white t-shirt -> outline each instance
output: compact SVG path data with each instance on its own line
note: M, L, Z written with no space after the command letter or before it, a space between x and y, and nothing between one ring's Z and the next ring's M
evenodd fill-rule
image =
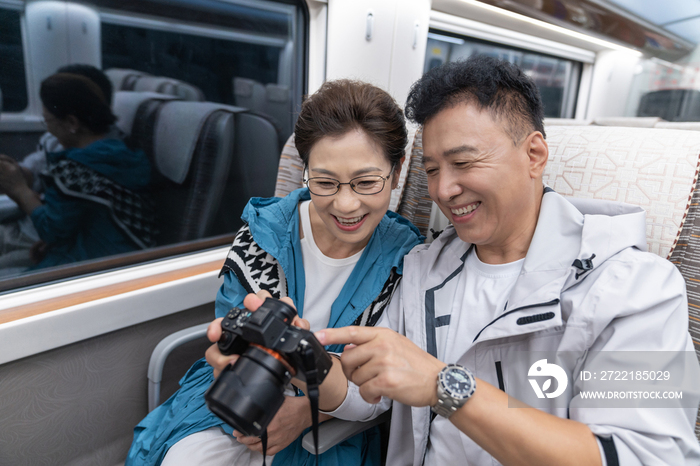
M303 318L310 322L311 332L327 328L330 317L332 304L336 300L355 265L360 258L364 249L347 258L339 259L330 258L324 255L315 243L311 226L309 211L310 201L303 201L299 207L299 211L303 233L301 243L306 285L304 299Z
M435 304L436 316L449 312L449 324L437 327L436 336L438 359L447 363L455 363L471 346L476 335L502 312L510 292L522 268L524 259L505 264L492 265L481 262L474 250L467 257L465 264L457 280L453 280L445 286L452 287L453 293L444 291L436 295L437 300ZM425 465L460 464L466 465L470 464L464 452L463 442L473 442L447 419L437 415L431 425ZM444 317L438 323L446 321Z

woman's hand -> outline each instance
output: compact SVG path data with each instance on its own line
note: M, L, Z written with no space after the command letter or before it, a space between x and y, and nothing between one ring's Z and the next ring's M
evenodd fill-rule
M208 348L205 355L207 362L214 368L214 376L217 377L226 366L234 363L238 359L239 355L223 355L220 351L217 344L222 335L221 324L222 318L218 318L209 325L207 332L208 339L214 344ZM244 304L245 308L251 311L257 310L267 297L272 297L269 293L263 290L257 294L248 294L244 300ZM291 325L309 330L309 322L296 316ZM286 297L281 300L293 307L294 307L292 300Z
M30 189L27 183L22 169L16 161L5 155L0 155L0 189L10 197L14 199L22 189Z
M266 455L273 455L285 448L300 436L304 430L312 425L309 400L305 397L300 397L286 396L284 402L275 416L266 429L268 437ZM234 431L234 435L239 442L245 445L252 451L262 452L262 443L260 438L256 437L248 437L237 431Z

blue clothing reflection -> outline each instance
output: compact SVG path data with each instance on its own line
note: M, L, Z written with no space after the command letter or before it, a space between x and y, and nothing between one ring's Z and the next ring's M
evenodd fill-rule
M132 251L141 248L115 220L110 208L77 193L69 195L57 185L56 180L49 176L45 176L46 184L44 203L32 211L30 217L41 239L50 246L46 255L33 269L38 269ZM144 193L150 181L151 171L149 161L143 152L129 150L121 140L113 139L101 139L83 148L74 148L47 154L47 161L49 166L65 161L75 162L104 177L134 193Z

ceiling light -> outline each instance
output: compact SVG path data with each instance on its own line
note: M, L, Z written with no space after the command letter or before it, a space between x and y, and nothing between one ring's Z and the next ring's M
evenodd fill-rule
M483 9L492 12L505 16L562 34L610 49L626 52L638 56L642 56L641 52L628 47L623 46L569 29L526 16L497 7L483 3L477 0L460 0L463 2Z

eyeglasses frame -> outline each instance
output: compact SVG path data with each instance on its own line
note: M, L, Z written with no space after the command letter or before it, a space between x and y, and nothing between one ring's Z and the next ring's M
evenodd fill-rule
M356 177L352 179L348 182L342 183L338 180L333 178L325 177L319 177L305 178L303 181L306 185L310 192L316 196L323 197L328 197L336 195L339 192L342 185L349 185L353 192L359 195L367 196L374 195L381 193L384 189L387 180L391 178L391 176L395 169L395 165L393 165L390 172L388 176L378 175L363 175ZM367 176L377 176L383 180L383 184L381 189L374 193L361 193L356 191L352 183L356 180ZM336 191L331 194L317 194L312 192L308 185L309 181L314 179L321 179L334 181L338 183L336 187Z

